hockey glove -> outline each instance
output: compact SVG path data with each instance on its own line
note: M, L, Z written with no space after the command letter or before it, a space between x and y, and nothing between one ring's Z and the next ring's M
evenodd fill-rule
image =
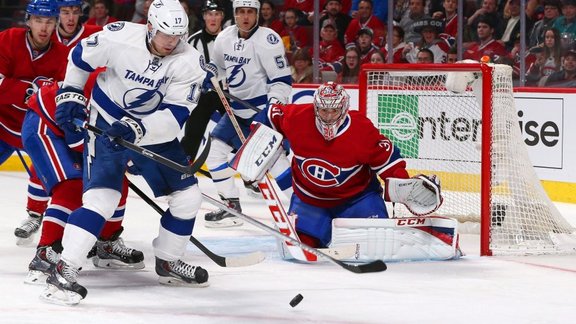
M145 133L144 127L140 121L137 121L127 117L123 117L120 121L116 121L106 130L100 138L103 144L110 150L121 151L126 149L124 146L120 145L115 140L119 138L131 143L136 144L141 140Z
M423 216L431 213L438 209L443 202L443 198L441 194L440 181L435 175L427 176L421 174L408 179L390 178L385 179L386 185L386 189L385 200L404 204L412 214L419 216Z
M63 129L65 142L71 149L77 152L82 152L82 151L84 140L85 131L83 131L83 129L78 128L74 129L76 130L70 131L67 129Z
M204 69L207 73L205 78L202 84L202 93L206 93L210 91L213 87L211 80L214 77L218 78L218 71L217 67L213 64L209 63L204 66Z
M74 120L77 119L82 121L86 120L88 113L86 106L87 100L84 96L81 90L72 87L60 88L55 99L56 105L55 118L56 124L65 130L72 132L77 131L81 132L74 123Z
M54 83L54 79L41 76L37 76L32 82L28 81L21 81L30 85L28 89L26 89L25 94L25 102L33 95L38 92L38 91L42 86L46 86L50 85Z

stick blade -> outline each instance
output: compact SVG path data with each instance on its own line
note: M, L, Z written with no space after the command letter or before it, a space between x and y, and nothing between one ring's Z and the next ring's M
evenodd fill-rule
M260 251L256 251L249 254L244 255L235 257L226 257L225 262L225 267L242 267L249 266L257 264L261 262L266 258L265 254Z
M349 271L360 274L363 273L369 273L382 272L387 270L387 265L381 260L377 260L367 263L357 265L345 263L340 261L336 260L342 267Z

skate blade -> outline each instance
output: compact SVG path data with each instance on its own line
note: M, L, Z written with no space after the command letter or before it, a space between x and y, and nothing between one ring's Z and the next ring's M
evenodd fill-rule
M29 270L29 271L26 278L25 277L24 282L25 284L38 285L45 285L46 281L47 275L40 271L34 270Z
M26 238L18 237L16 237L16 245L20 247L32 247L36 245L35 239L35 235L33 233L32 235Z
M226 228L242 226L243 225L243 221L242 220L238 218L234 219L227 218L220 221L210 222L212 221L205 221L204 225L208 228Z
M94 266L98 268L110 269L121 270L140 270L145 268L144 261L132 264L126 263L121 261L113 259L101 259L97 256L92 258Z
M181 287L200 288L204 288L209 286L210 285L208 281L203 283L191 282L187 282L177 278L173 277L165 277L161 276L160 278L159 276L159 283L164 285L176 287Z
M40 296L40 299L46 302L58 305L67 306L74 306L78 304L83 299L81 295L77 293L70 291L64 291L57 288L56 286L48 284L46 288Z

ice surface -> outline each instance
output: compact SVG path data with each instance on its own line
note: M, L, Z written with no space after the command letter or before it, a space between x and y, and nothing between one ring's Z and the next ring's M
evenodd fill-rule
M26 174L16 172L0 172L0 203L3 219L0 230L0 323L99 323L167 323L418 323L576 323L576 256L479 257L479 240L477 235L469 234L463 236L461 243L466 256L459 261L435 262L389 263L387 272L372 274L353 274L329 263L311 265L283 261L278 258L275 241L270 235L249 225L231 229L205 229L202 214L215 208L207 203L203 205L193 234L217 254L228 256L262 250L267 256L265 261L257 265L239 268L224 268L217 266L190 243L185 260L209 270L211 286L207 288L173 288L159 285L155 274L151 241L157 235L159 215L135 194L131 192L128 200L123 237L128 245L144 251L146 268L138 272L96 269L88 261L78 280L88 289L87 298L74 308L43 303L38 297L43 287L22 284L36 247L17 247L12 230L25 218ZM269 215L263 201L248 197L241 188L244 213L268 223ZM557 204L572 223L576 223L576 205ZM201 178L200 185L203 191L213 197L217 196L209 179ZM290 307L289 302L299 292L305 297L296 308ZM151 192L137 176L134 180L144 191Z

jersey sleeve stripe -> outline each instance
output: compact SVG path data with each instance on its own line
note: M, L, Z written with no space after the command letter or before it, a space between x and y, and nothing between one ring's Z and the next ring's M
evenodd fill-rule
M72 51L70 55L71 59L75 66L76 66L84 71L89 72L93 72L94 70L87 62L82 59L82 55L83 51L82 43L78 43L77 45Z

